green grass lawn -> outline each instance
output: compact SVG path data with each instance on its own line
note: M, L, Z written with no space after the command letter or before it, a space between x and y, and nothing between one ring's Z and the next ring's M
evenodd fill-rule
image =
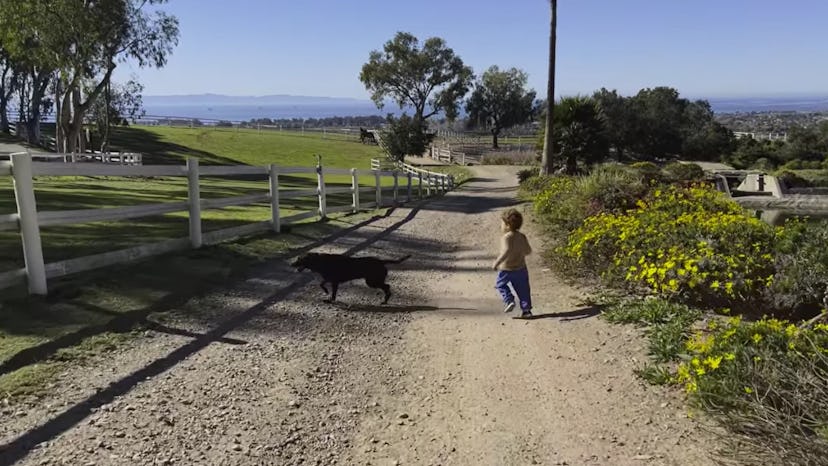
M137 126L115 129L112 136L112 150L144 153L144 164L183 163L187 157L198 157L203 164L243 164L261 166L272 164L287 166L316 166L316 153L322 156L323 166L335 168L348 168L369 169L371 158L383 156L379 146L360 143L358 139L347 139L331 135L325 137L319 132L302 132L204 127L196 128Z

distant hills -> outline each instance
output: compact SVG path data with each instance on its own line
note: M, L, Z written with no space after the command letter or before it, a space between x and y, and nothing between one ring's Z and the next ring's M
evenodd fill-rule
M400 111L395 103L388 101L382 110L377 109L373 102L368 99L337 97L287 95L283 94L258 96L234 96L208 93L187 95L148 95L143 97L143 105L149 115L172 115L202 118L237 120L245 121L251 118L267 117L272 118L301 118L345 116L399 114ZM707 98L715 113L782 112L828 112L828 96L780 96L770 97ZM692 97L693 100L705 97Z
M143 104L150 106L169 106L190 105L205 106L240 105L324 105L328 106L333 105L353 106L358 105L374 105L372 101L364 99L333 97L281 95L247 96L235 96L207 93L209 94L175 95L151 95L143 96Z

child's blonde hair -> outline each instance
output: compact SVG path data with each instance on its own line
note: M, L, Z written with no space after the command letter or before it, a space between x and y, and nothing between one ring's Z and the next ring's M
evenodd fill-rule
M501 219L507 226L511 231L518 231L521 227L523 222L523 218L521 213L513 208L503 213Z

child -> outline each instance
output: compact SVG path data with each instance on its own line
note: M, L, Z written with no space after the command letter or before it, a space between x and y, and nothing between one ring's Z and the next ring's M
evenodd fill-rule
M515 209L510 209L503 214L501 227L504 234L501 241L501 251L499 256L493 264L493 269L498 271L495 287L500 293L505 304L504 312L508 313L515 308L515 299L509 287L510 283L517 295L522 312L521 317L530 317L532 307L530 293L529 278L525 258L532 251L526 236L519 231L523 222L522 215Z

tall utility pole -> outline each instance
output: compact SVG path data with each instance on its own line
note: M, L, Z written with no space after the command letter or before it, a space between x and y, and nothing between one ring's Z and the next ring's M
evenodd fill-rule
M545 132L541 166L540 171L541 176L547 175L551 172L552 156L554 152L553 147L553 121L555 78L555 60L556 38L557 0L550 0L551 12L549 48L549 54L547 100L547 115L545 125Z

